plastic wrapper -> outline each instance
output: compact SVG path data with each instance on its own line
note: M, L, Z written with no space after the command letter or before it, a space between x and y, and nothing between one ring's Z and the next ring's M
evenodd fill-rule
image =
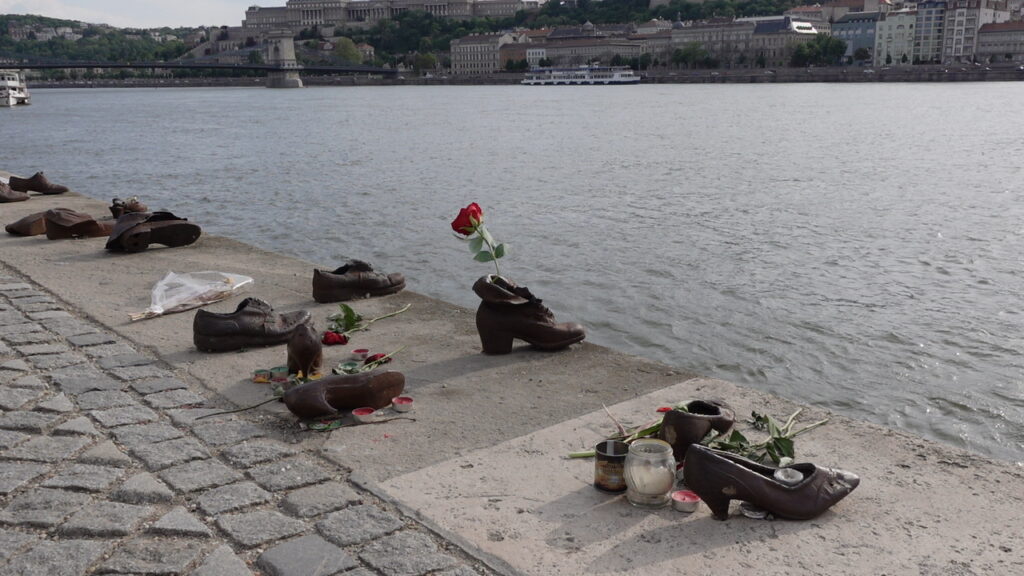
M235 294L243 287L254 282L253 278L247 276L216 271L204 271L179 274L172 271L155 285L151 294L151 305L146 311L129 315L131 320L135 321L188 310L225 299Z

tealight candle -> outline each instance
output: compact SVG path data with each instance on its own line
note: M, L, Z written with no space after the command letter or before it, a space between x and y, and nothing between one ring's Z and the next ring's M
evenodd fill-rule
M288 379L288 366L277 366L270 369L271 379L275 381L286 380Z
M699 505L700 501L700 497L695 492L688 490L679 490L671 493L673 509L682 512L691 513L695 511Z
M392 408L397 412L406 412L412 409L413 405L413 398L405 396L400 396L392 399Z
M670 502L669 494L674 484L676 467L671 445L664 441L655 439L640 439L631 443L624 465L624 475L627 487L626 498L634 506L648 508L661 508Z
M353 419L358 423L366 423L372 420L372 416L376 410L371 407L356 408L352 412Z
M800 483L804 479L804 475L799 471L792 468L778 468L773 475L777 481L787 486L793 486Z
M351 355L351 360L361 362L366 360L370 353L370 350L362 348L352 350Z
M253 372L252 382L257 383L266 383L270 382L272 378L272 374L270 370L260 369Z

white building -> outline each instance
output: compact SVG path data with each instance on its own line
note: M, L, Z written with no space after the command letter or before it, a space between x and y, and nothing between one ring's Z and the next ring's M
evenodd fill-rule
M913 64L915 33L917 10L900 10L883 14L876 26L874 60L875 66L890 65L897 66Z

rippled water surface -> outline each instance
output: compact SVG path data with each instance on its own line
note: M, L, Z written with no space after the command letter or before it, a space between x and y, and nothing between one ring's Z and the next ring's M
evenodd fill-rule
M99 199L131 195L199 222L205 230L333 267L349 257L368 259L380 269L404 271L412 289L472 308L478 302L469 287L489 266L471 261L465 247L450 236L449 222L460 207L477 200L485 209L489 230L512 249L501 270L543 297L561 319L582 320L594 342L1018 462L1024 460L1024 335L1020 310L1024 284L1024 204L1021 200L1024 110L1024 83L964 84L770 85L591 87L398 87L270 89L143 89L35 90L31 107L0 111L0 168L27 175L41 168L53 179Z

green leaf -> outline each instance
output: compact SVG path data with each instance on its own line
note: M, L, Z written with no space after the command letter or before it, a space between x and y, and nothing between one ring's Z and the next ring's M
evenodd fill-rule
M795 458L795 446L792 439L780 437L775 439L773 443L781 456L785 456L791 458Z
M740 446L745 446L749 445L749 441L743 434L736 430L733 430L727 440L727 443Z
M771 437L776 438L782 436L778 425L774 418L768 415L767 420L767 431Z
M504 243L503 243L496 246L494 250L494 259L500 258L504 256L506 252L506 248Z
M480 251L475 255L474 259L479 262L489 262L495 259L491 253L487 251Z
M482 249L484 241L482 237L478 236L469 240L469 247L470 251L474 253L478 252Z

